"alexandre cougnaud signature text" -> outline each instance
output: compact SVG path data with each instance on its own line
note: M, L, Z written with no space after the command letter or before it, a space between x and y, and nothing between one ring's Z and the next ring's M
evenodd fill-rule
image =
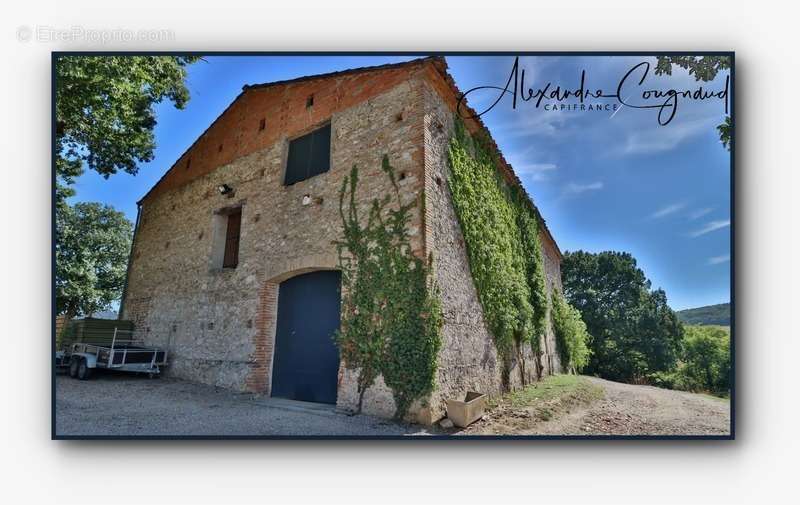
M644 61L633 66L620 79L614 93L607 93L600 89L589 89L586 85L586 70L581 70L579 87L570 89L549 82L539 88L525 87L525 69L520 69L518 56L514 61L507 81L504 86L481 86L473 88L463 93L458 102L457 111L463 117L478 117L490 111L505 99L510 101L512 109L516 109L518 101L527 102L546 111L555 110L616 110L621 107L656 111L658 124L663 126L668 124L675 118L682 100L704 101L709 100L719 100L723 102L725 114L728 114L728 96L730 76L726 77L723 88L718 90L706 89L701 85L691 89L655 89L647 84L651 68L650 63ZM479 91L497 93L495 100L484 110L474 114L464 111L464 102L471 93ZM590 99L599 102L586 104Z

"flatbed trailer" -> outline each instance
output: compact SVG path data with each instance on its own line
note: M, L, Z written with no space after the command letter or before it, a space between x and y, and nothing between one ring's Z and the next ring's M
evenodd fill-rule
M57 365L68 367L70 377L86 380L90 378L94 369L104 369L147 374L151 377L159 376L161 370L167 363L167 352L158 348L147 346L132 339L132 330L122 330L116 327L110 343L100 343L77 342L70 345L66 351L56 354Z

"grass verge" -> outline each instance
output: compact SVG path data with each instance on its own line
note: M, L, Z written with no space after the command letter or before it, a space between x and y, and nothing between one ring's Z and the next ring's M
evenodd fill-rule
M506 412L525 412L527 416L537 420L546 421L562 412L567 412L572 408L579 405L592 403L604 397L604 388L591 383L583 377L575 375L555 375L549 376L538 382L491 400L488 405L489 409L497 413Z
M592 400L602 398L603 390L600 386L593 385L583 377L575 375L553 375L546 378L536 383L529 385L524 388L510 393L505 396L505 400L509 402L512 407L522 407L529 406L534 403L550 400L561 397L573 397L580 399Z

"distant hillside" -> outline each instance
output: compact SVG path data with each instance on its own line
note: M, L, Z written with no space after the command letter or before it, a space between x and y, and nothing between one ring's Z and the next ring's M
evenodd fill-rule
M713 325L730 326L730 303L723 304L719 304L678 311L677 314L680 320L686 324L705 325Z

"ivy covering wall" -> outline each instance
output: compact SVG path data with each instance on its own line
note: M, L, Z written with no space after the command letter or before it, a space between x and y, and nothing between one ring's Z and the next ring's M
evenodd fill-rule
M538 222L527 199L520 189L515 187L511 189L511 196L514 207L524 254L523 260L525 265L526 280L530 291L530 300L533 310L533 327L535 336L542 335L546 330L548 307L549 302L546 285L546 276L544 266L543 250L540 238ZM534 351L539 352L539 338L535 338L531 341Z
M393 393L397 418L403 418L412 403L430 393L434 386L443 320L439 294L430 274L432 259L425 260L413 254L408 229L412 209L417 205L416 201L402 205L393 167L384 155L382 169L391 182L394 192L372 200L366 220L359 215L356 197L359 173L355 166L343 183L339 197L339 211L343 226L343 238L336 242L342 276L342 312L340 328L335 337L344 363L358 374L357 383L359 398L357 411L361 411L364 394L380 374Z
M450 176L449 183L454 205L466 243L471 272L485 316L499 354L507 364L514 353L519 353L523 344L530 344L535 352L539 352L539 337L545 329L548 305L542 249L539 237L539 222L531 203L521 189L509 187L496 169L497 163L494 153L482 143L471 139L460 120L456 117L456 128L449 147Z

